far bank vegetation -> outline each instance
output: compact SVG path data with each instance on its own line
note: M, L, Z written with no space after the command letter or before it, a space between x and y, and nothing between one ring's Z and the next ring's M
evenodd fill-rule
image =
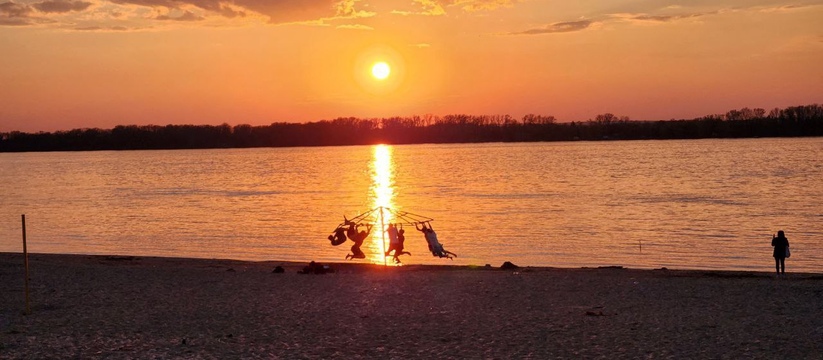
M278 122L263 126L239 125L123 125L108 129L89 128L66 131L27 133L14 131L0 134L0 152L166 149L276 147L362 145L381 143L390 144L566 141L730 138L823 136L823 105L814 104L770 110L745 108L688 120L638 121L608 113L599 115L587 121L559 122L552 116L530 114L517 119L507 115L473 115L421 116L366 119L350 117L304 123Z

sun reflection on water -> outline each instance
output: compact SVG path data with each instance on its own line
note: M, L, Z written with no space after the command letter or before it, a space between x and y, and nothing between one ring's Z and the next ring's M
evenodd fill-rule
M371 191L374 207L380 207L393 208L392 201L394 197L394 189L393 185L394 177L394 167L392 157L393 147L383 144L374 146L373 159L371 166L371 174L372 180ZM381 250L372 254L370 261L378 263L385 263L385 258L383 255L386 249L386 244L384 240L385 230L389 223L393 221L393 215L387 211L383 211L382 214L376 213L376 223L371 234L373 244L373 248ZM383 220L381 225L381 215Z

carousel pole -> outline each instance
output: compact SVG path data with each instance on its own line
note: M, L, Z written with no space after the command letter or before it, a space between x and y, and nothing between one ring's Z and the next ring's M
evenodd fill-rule
M31 314L30 300L29 281L29 268L27 246L26 231L25 218L25 214L21 215L22 227L23 253L24 257L25 279L25 315Z
M381 224L382 244L383 246L382 251L384 255L384 267L388 266L387 265L386 254L385 233L386 231L384 227L384 219L383 206L380 206L380 220Z

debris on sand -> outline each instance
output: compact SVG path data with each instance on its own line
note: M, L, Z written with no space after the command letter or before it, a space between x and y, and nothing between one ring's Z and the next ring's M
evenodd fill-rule
M520 267L514 264L509 261L505 261L501 266L500 269L505 270L510 270L519 269Z

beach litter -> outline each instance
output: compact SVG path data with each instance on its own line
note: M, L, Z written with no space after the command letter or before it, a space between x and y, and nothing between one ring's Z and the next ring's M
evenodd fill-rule
M514 264L509 261L505 261L500 267L500 269L505 270L512 270L519 269L520 267Z

